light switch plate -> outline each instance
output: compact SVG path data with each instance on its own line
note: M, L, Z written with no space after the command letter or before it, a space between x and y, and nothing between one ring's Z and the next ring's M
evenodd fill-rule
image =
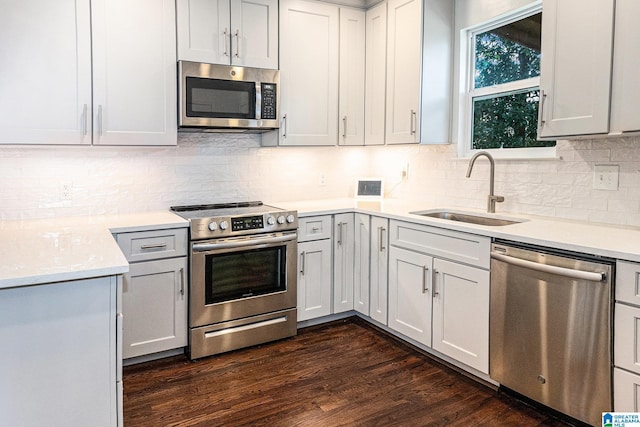
M619 173L619 165L594 165L593 189L607 190L614 191L618 189Z

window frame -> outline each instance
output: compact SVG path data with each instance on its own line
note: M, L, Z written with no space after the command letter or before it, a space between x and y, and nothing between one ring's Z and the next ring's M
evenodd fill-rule
M473 113L473 99L480 97L489 97L493 95L505 94L528 89L540 89L540 76L536 77L475 89L475 36L491 30L542 12L542 0L537 0L523 7L509 12L479 24L461 30L460 41L461 39L460 84L462 97L459 108L459 114L460 122L458 140L458 156L462 158L468 158L480 151L488 151L494 158L505 159L534 159L557 158L556 146L550 147L533 147L500 149L472 149Z

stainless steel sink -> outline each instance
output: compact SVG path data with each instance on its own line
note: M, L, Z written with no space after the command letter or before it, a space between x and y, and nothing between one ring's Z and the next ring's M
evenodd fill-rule
M524 222L524 220L508 219L504 218L483 216L473 214L442 210L426 210L424 211L419 211L409 212L412 214L448 220L475 224L487 226L502 226Z

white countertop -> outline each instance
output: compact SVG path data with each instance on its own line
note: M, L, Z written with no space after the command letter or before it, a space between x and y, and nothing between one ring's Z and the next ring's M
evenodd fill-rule
M168 211L113 216L79 217L23 221L0 221L0 289L57 282L126 273L130 267L112 235L114 233L188 227L188 221ZM507 213L488 214L477 210L444 207L423 202L386 199L380 202L365 202L352 199L331 199L327 200L281 202L272 204L285 209L297 210L301 216L325 215L352 211L497 238L637 262L640 262L640 228L620 227ZM503 226L487 226L415 215L409 212L442 208L454 212L468 212L483 216L518 219L524 222Z
M402 220L454 230L519 242L638 262L640 262L640 228L632 227L621 227L550 218L500 212L493 214L471 209L451 208L426 202L385 199L379 202L365 202L352 199L335 199L299 202L295 201L275 203L273 205L286 209L297 209L300 217L353 211L373 215L379 215L394 219ZM486 226L409 214L412 212L433 209L448 210L452 212L465 212L486 216L519 220L524 222L502 226Z
M41 220L17 221L0 221L0 289L121 274L129 270L128 263L111 233L172 228L187 227L189 222L167 211L111 216L61 218Z

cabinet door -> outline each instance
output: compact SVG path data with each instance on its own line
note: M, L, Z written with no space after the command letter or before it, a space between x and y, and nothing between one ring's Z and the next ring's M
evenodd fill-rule
M370 245L371 238L370 227L370 216L362 214L355 214L354 263L354 299L354 309L359 312L368 316L370 313Z
M489 308L490 276L489 271L471 267L439 259L434 259L433 268L434 279L432 292L433 302L433 345L434 349L482 372L489 374Z
M354 309L354 266L355 222L353 213L339 214L334 216L334 272L333 295L333 312L338 313Z
M614 372L614 410L617 412L640 412L640 376L615 367Z
M226 65L230 64L231 46L230 5L229 0L176 0L178 60L182 60Z
M186 346L187 342L187 334L186 257L182 257L163 260L135 263L130 264L130 272L124 275L123 286L123 358L129 358Z
M386 78L386 70L387 58L386 54L387 24L387 3L383 2L366 11L366 50L365 105L365 145L379 145L384 144L385 140Z
M388 326L394 330L427 346L431 346L431 332L432 300L430 290L432 257L392 246L389 250L389 287Z
M298 321L307 320L331 314L332 268L331 259L332 247L330 238L321 240L313 241L298 244L298 253L299 267L297 287L297 305Z
M231 34L232 40L231 63L237 65L261 68L278 69L278 0L231 0Z
M640 374L640 308L633 307L617 303L615 306L615 311L614 362L615 366Z
M388 275L388 220L385 218L375 217L371 217L370 280L370 305L369 314L372 319L386 325L387 321L388 287L387 285Z
M0 0L0 53L0 143L15 144L91 144L91 57L90 0L60 0L56 1L26 0L22 1Z
M299 0L282 0L280 4L280 32L281 106L282 118L279 145L336 145L338 133L337 125L338 109L338 43L339 19L337 6L320 2Z
M422 0L389 0L388 6L387 75L386 144L401 143L418 143L420 108L420 94L422 38Z
M364 145L365 62L365 13L359 10L344 8L340 8L340 36L339 101L339 124L340 134L338 139L339 145Z
M114 145L177 145L177 119L176 86L177 82L175 26L175 3L171 0L141 0L134 2L123 0L94 0L92 4L94 118L95 120L93 144Z
M640 59L637 54L640 50L640 28L637 24L637 19L640 14L640 3L636 0L616 0L615 7L615 28L614 45L611 112L611 132L617 132L636 131L640 130L640 109L638 105L638 95L640 91L640 74L638 70L640 66Z
M541 89L540 108L539 136L546 137L607 133L609 129L609 110L611 74L614 0L544 0L543 8L544 18L542 22L542 52L540 85Z

